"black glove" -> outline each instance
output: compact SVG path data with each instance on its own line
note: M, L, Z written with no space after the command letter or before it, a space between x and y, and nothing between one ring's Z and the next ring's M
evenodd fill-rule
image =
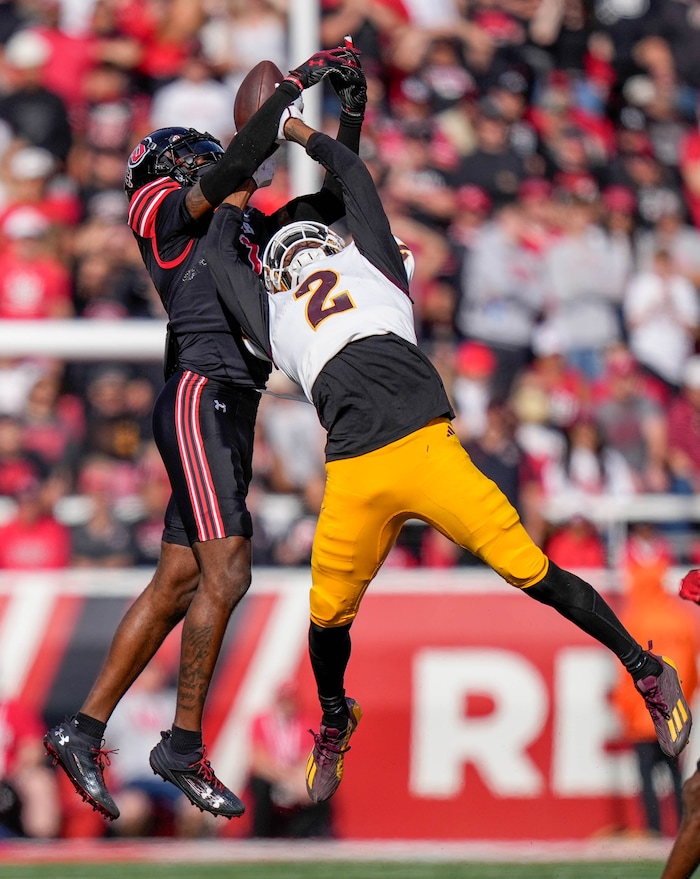
M354 116L363 116L367 100L367 85L364 73L358 66L359 79L353 70L353 78L350 82L346 79L344 71L330 71L329 80L334 91L340 101L342 109L347 113Z
M347 82L364 82L364 75L359 66L357 52L347 47L340 47L335 49L319 51L298 67L290 71L285 79L293 82L302 90L307 88L319 82L331 71L342 71Z

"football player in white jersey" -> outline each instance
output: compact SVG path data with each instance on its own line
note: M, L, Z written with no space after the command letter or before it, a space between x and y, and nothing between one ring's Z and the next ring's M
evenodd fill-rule
M239 237L253 183L225 199L210 225L205 255L221 296L258 354L266 357L301 386L326 430L326 487L312 552L309 648L323 719L307 764L307 788L312 801L321 802L332 796L342 779L345 752L362 714L359 703L345 695L344 676L351 652L350 629L364 594L409 518L421 519L487 563L509 583L556 610L614 652L633 677L653 717L660 742L666 753L677 755L688 741L691 718L673 665L641 647L589 583L553 564L527 534L517 513L500 489L479 471L461 445L450 422L454 414L439 375L427 356L417 347L409 292L410 256L393 235L371 175L358 156L297 118L282 121L281 135L304 146L308 155L323 165L341 184L352 243L347 243L320 223L293 222L273 236L263 255L264 284L238 256L232 244Z

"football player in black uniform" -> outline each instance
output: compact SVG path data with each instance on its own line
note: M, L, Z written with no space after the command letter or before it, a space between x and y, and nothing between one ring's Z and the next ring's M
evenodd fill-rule
M153 771L177 786L199 809L231 818L243 814L244 804L215 776L202 741L202 717L206 696L230 615L248 588L251 576L251 517L246 508L257 405L271 367L246 351L239 326L222 308L204 256L204 240L216 207L245 180L253 178L258 186L270 181L269 160L278 143L280 123L296 113L302 90L322 80L331 70L346 69L346 77L336 90L342 104L338 138L356 153L366 98L366 86L356 53L350 47L319 52L291 72L225 149L209 134L179 127L155 130L135 147L127 162L125 187L129 200L129 223L169 318L165 384L154 407L154 435L171 480L172 496L167 509L160 558L153 578L120 622L101 671L79 713L48 731L44 739L47 751L65 771L80 795L105 817L115 819L120 813L105 784L103 740L107 722L118 702L177 623L184 619L175 718L149 756ZM270 236L284 223L304 218L335 222L344 211L340 186L328 175L319 193L295 199L270 216L251 210L235 244L240 257L257 273L262 267L260 256Z
M611 650L630 673L653 719L659 742L666 753L675 757L688 741L692 721L675 666L664 658L643 649L590 584L553 563L531 539L504 493L474 465L451 427L452 408L437 371L417 345L409 288L411 256L394 238L370 173L357 155L297 119L285 120L284 135L299 144L341 182L352 243L347 244L323 224L295 222L275 233L263 255L265 287L229 244L239 235L252 185L246 184L224 201L208 232L207 259L221 295L255 347L301 386L327 432L325 493L313 544L309 652L323 719L307 764L307 789L312 800L322 803L333 795L341 781L348 744L362 716L359 704L345 695L344 678L351 651L350 630L365 593L409 518L421 519L482 560L508 582L532 598L550 606Z

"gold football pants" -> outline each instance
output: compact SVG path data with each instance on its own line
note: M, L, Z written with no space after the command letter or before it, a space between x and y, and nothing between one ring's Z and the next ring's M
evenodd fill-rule
M421 429L378 450L360 456L326 463L327 484L315 537L312 559L311 620L324 628L352 623L366 590L394 544L404 523L412 518L424 521L464 548L480 558L507 581L518 588L537 584L546 574L549 561L526 532L515 509L495 483L482 474L461 445L448 419L436 419Z

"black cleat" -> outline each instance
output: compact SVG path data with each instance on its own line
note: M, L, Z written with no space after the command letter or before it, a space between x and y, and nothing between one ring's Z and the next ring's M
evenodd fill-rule
M184 756L172 750L171 740L172 736L171 731L164 731L160 742L151 751L149 762L154 773L178 787L195 806L216 816L220 815L228 818L239 817L245 812L245 804L217 778L206 756L206 747Z
M104 778L104 767L109 764L109 754L115 752L102 749L103 741L87 735L80 730L73 718L66 718L63 723L56 726L48 731L43 740L47 755L53 757L53 762L62 768L74 786L77 793L97 811L110 820L118 818L120 813L106 786Z

